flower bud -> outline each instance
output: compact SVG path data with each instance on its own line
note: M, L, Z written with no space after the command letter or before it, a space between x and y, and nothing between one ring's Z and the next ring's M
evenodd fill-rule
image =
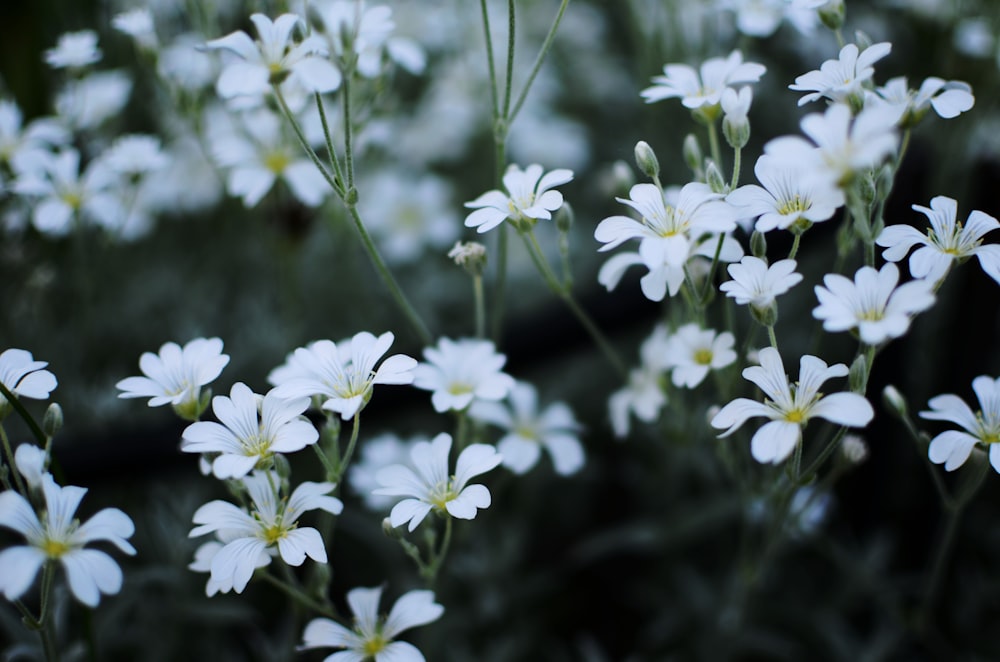
M719 168L714 162L710 160L707 165L705 171L706 181L713 192L720 194L724 194L728 192L728 188Z
M660 167L655 153L648 143L644 141L639 141L635 146L634 151L634 155L637 166L646 176L652 179L659 178Z
M763 307L751 304L749 308L753 319L765 327L773 327L778 318L778 310L776 302L772 301L768 305Z
M685 138L683 144L683 156L686 164L691 171L697 175L701 172L703 165L703 153L697 138L694 134L688 134Z
M892 385L888 385L883 389L882 396L883 402L887 409L895 415L901 418L905 418L908 414L908 407L905 399L899 391Z
M868 376L868 370L867 359L864 354L859 354L851 364L848 377L850 391L864 395L867 388Z
M63 411L58 403L53 402L49 406L46 411L43 418L42 427L44 434L49 438L54 437L62 427L64 422Z
M568 233L572 227L574 220L574 214L571 205L565 201L556 213L554 221L558 231L561 233Z
M345 204L350 205L356 205L358 201L359 197L358 190L354 187L349 188L344 195L344 200Z
M861 464L868 456L868 447L864 440L859 435L848 434L843 438L840 450L842 457L849 463L853 465Z
M767 244L765 234L755 230L751 235L750 242L751 252L753 256L766 261Z
M388 538L397 540L402 539L402 534L398 529L391 524L391 520L387 517L382 520L381 526L383 534L387 536Z
M817 10L821 20L826 27L835 31L841 29L844 24L845 18L845 8L843 0L831 0Z

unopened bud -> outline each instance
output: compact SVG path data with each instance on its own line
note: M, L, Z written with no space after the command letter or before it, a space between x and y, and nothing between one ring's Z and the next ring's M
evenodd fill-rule
M635 145L634 152L635 160L638 167L646 176L652 179L659 178L660 167L655 153L649 144L644 141L640 141Z
M723 118L722 126L723 130L723 134L728 144L735 149L741 149L748 143L750 135L750 125L744 116L741 120L734 120L728 115Z
M751 304L750 309L751 315L755 321L766 327L772 327L776 324L778 317L778 310L776 302L773 301L766 306L759 306Z
M703 153L697 138L694 134L688 134L685 138L683 144L683 156L686 164L691 171L697 175L701 172L703 165Z
M905 418L908 414L908 407L905 399L899 391L892 385L888 385L883 389L882 396L884 405L894 414L901 418Z
M574 214L571 206L568 202L564 202L560 208L556 213L554 221L558 231L561 233L568 233L572 227L574 220Z
M64 422L63 411L58 403L53 402L49 406L46 411L43 418L42 427L44 434L49 438L54 437L62 427Z
M382 520L382 531L388 538L398 540L402 539L402 534L398 529L391 524L391 519L387 517Z
M867 388L868 376L868 370L867 359L864 354L859 354L851 364L848 377L850 390L855 393L864 394Z
M346 192L344 196L344 200L345 204L350 205L356 205L358 201L359 197L358 190L354 187L350 187Z
M844 459L852 465L856 465L862 463L868 456L868 447L865 441L859 435L848 434L843 438L841 446L841 454Z
M843 0L831 0L817 10L821 20L826 27L835 31L841 29L844 24L845 18L845 8Z
M765 234L755 230L751 235L750 242L751 252L753 256L766 261L767 244Z
M709 161L705 170L706 181L712 191L718 194L724 194L728 192L728 189L719 167L713 161Z

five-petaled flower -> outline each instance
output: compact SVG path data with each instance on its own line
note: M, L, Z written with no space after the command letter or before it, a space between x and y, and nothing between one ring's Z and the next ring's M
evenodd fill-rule
M378 662L423 662L425 658L417 648L406 642L393 640L403 631L435 621L441 616L444 610L443 606L434 602L434 592L427 590L412 590L398 599L384 620L379 615L378 608L382 591L381 587L368 588L356 588L348 592L347 599L354 616L354 629L349 629L327 618L316 618L306 625L300 650L327 647L343 648L347 650L328 656L327 661L360 662L371 660Z
M501 371L506 361L506 355L497 353L492 341L472 339L460 339L456 341L442 337L436 347L425 348L424 355L427 361L415 367L413 385L417 388L432 391L432 405L437 412L444 412L450 410L463 411L476 400L498 401L506 397L514 384L513 377Z
M822 418L842 426L864 427L873 419L874 411L870 404L861 394L847 392L824 395L818 390L829 378L846 376L849 371L845 364L828 365L816 356L806 355L801 357L798 383L790 384L779 351L771 346L759 351L760 365L743 369L743 377L757 385L767 397L763 403L746 398L738 398L728 403L712 418L711 426L726 430L719 437L731 435L751 417L765 417L771 419L754 434L751 441L751 454L758 462L776 464L786 459L802 440L802 430L811 418Z
M982 375L973 379L972 386L981 407L976 413L957 395L945 394L934 397L928 402L930 410L920 412L920 418L949 421L958 425L965 430L950 430L940 433L932 439L928 449L929 460L937 464L944 464L947 471L952 471L965 463L976 444L988 449L990 464L1000 474L1000 380Z
M116 594L122 586L123 576L118 564L104 551L83 548L86 544L97 541L108 541L126 554L135 555L135 550L127 540L134 532L134 526L130 518L118 508L105 508L83 523L73 517L87 489L81 487L57 485L50 474L43 474L41 482L46 507L40 517L26 498L14 491L0 492L0 524L24 535L29 545L11 547L0 553L0 589L9 600L16 600L28 590L43 563L58 561L65 570L71 592L81 602L90 607L98 606L101 594Z
M464 203L466 208L476 209L465 218L464 226L477 228L478 233L484 233L498 226L506 219L510 219L519 230L529 229L539 219L552 219L552 213L562 207L563 197L561 193L552 189L573 180L573 171L566 169L557 169L543 175L543 167L534 163L522 171L516 164L511 164L503 176L504 192L497 190L488 191L472 201Z
M683 64L666 64L663 69L665 75L653 77L653 85L643 90L640 95L649 103L671 98L681 98L682 105L693 110L702 109L717 113L723 91L728 87L734 87L741 84L757 82L766 70L765 66L756 63L744 62L740 50L735 50L726 58L713 58L705 61L697 72L693 67Z
M412 532L432 510L461 519L474 519L478 509L487 508L491 503L490 491L482 484L468 485L469 479L491 470L501 463L502 457L493 446L485 444L471 444L462 451L458 458L454 474L449 473L449 455L452 443L451 435L442 432L430 442L418 442L411 451L410 456L415 471L403 465L393 465L380 470L375 479L384 487L374 490L375 494L407 497L392 508L389 519L393 528L409 523L408 530Z

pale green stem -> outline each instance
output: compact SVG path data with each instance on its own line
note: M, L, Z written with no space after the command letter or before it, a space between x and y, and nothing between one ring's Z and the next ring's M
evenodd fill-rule
M735 189L738 184L741 172L741 158L742 148L736 147L738 148L734 148L734 155L733 172L730 187L730 189Z
M510 108L513 84L513 74L515 50L516 32L516 5L515 0L508 0L508 36L506 66L505 81L505 86L501 118L509 125Z
M338 461L338 474L336 482L339 484L345 471L349 465L356 447L357 441L359 436L360 424L360 411L358 411L353 418L353 422L351 436L346 450L343 457Z
M428 588L432 589L435 583L441 567L448 553L451 544L453 524L452 517L448 514L445 521L445 531L440 545L437 550L429 550L431 557L428 564L424 569L424 574Z
M40 612L38 622L41 627L40 634L47 662L58 662L59 654L55 639L55 627L50 616L50 608L52 600L52 589L55 570L54 561L50 559L43 566Z
M260 576L266 581L283 592L299 604L319 614L332 619L338 619L337 614L328 607L318 602L296 587L284 581L265 571Z
M33 435L40 445L46 445L48 439L41 428L15 395L0 381L0 394L18 414L29 428Z
M795 482L799 485L804 485L811 481L813 476L838 447L841 441L849 428L845 426L840 428L830 441L813 461L808 466L803 472L797 473Z
M718 168L722 168L720 144L718 135L718 131L714 120L706 123L709 141L711 155L713 160Z
M788 259L794 259L798 252L801 240L802 234L798 232L794 234L792 247L789 252Z
M706 306L709 301L709 294L713 291L715 275L720 261L721 251L723 247L725 239L725 234L720 234L709 271L706 277L706 281L705 286L699 296L699 302L702 307Z
M341 93L343 113L345 153L346 189L348 193L354 189L353 140L353 131L351 115L351 87L350 83L353 72L353 67L349 67L344 73Z
M473 276L473 284L475 308L475 331L477 339L485 337L486 320L485 315L485 296L482 277L479 273Z
M10 469L10 473L13 477L18 493L27 498L28 492L25 484L14 462L14 454L8 436L2 423L0 423L0 440L2 440L3 450L6 457L6 461Z
M482 19L487 55L487 59L494 120L500 117L500 109L498 97L498 84L494 59L493 47L486 0L480 0Z
M562 18L570 0L562 0L558 12L537 56L531 71L510 113L507 117L508 122L513 121L514 117L518 114L537 75L550 49Z
M767 328L769 340L770 343L773 348L778 349L778 345L774 328L774 325L768 325Z
M334 169L334 175L337 181L343 182L344 180L338 157L335 149L333 145L332 136L325 111L325 107L320 94L316 92L315 99L317 108L320 117L329 159ZM342 198L344 192L335 188L335 189Z
M278 86L274 85L272 88L275 94L276 99L283 113L290 124L300 144L305 152L335 193L343 199L345 194L342 182L334 178L323 164L307 140L302 130L287 104ZM335 161L334 155L331 155L331 161Z

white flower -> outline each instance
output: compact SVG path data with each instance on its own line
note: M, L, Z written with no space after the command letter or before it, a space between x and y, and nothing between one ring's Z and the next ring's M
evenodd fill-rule
M290 399L280 396L273 388L264 398L255 394L244 383L235 383L228 396L215 396L212 400L213 411L221 422L199 421L191 424L183 431L181 451L195 453L221 453L212 462L212 472L219 479L241 478L255 468L265 468L275 454L294 452L315 443L319 435L314 426L300 415L309 407L309 397Z
M476 209L465 218L465 227L475 227L479 233L484 233L509 218L520 228L523 223L529 226L539 219L552 219L552 213L560 208L563 202L562 193L550 189L573 180L573 172L565 169L553 170L543 176L543 167L537 164L530 165L523 171L515 164L511 164L503 176L503 182L506 192L492 190L465 204L467 208Z
M735 207L742 216L758 218L753 229L759 232L768 232L774 229L796 229L830 219L845 200L843 192L826 177L809 176L809 172L802 169L801 164L795 164L764 153L759 157L754 167L755 175L762 186L752 184L739 187L726 196L726 202Z
M822 321L824 330L834 332L856 329L863 343L874 345L904 335L909 327L911 316L930 308L934 302L933 282L925 279L917 279L896 287L900 274L894 263L888 263L879 270L866 266L858 270L853 281L839 274L827 274L824 278L824 286L814 286L820 305L813 309L813 316Z
M796 384L789 383L779 352L771 346L759 351L760 365L743 369L743 377L757 385L767 397L763 403L745 398L737 398L723 407L711 420L712 427L726 430L719 437L729 436L751 417L765 417L771 419L754 434L751 443L751 453L758 462L776 464L784 460L802 440L802 430L811 418L823 418L836 424L851 427L865 427L874 416L874 410L864 397L855 393L837 393L823 396L819 390L823 383L832 377L848 376L848 367L842 363L830 366L815 356L807 355L801 356L799 380Z
M272 188L279 177L285 182L298 200L310 207L319 206L331 189L322 174L311 160L301 155L301 149L285 137L281 119L269 110L263 108L253 112L244 113L241 117L241 132L232 126L209 134L212 156L223 167L228 169L227 189L231 195L241 197L246 207L254 207Z
M838 185L848 182L856 172L874 168L895 152L899 141L895 126L897 117L895 111L882 107L868 107L852 118L851 108L843 104L834 103L822 114L814 113L802 118L801 129L813 142L798 136L784 136L769 141L765 146L765 153L800 168L805 177L818 176L827 178Z
M134 526L130 518L118 508L105 508L83 523L73 517L87 489L74 486L59 487L48 473L41 477L45 508L40 518L26 499L14 491L0 492L0 524L24 535L29 545L11 547L0 552L0 589L9 600L19 599L30 586L42 565L51 561L59 561L65 570L71 592L82 603L93 608L99 603L101 594L117 594L122 584L122 573L116 562L103 551L83 548L86 544L97 541L109 541L125 554L134 555L136 550L126 541L134 532Z
M630 428L629 413L631 412L641 421L648 423L655 421L667 400L663 385L667 368L665 360L668 337L666 329L663 325L657 325L649 337L644 340L640 347L640 366L630 371L628 383L610 396L608 405L612 428L616 437L623 438L628 434Z
M190 531L189 538L215 532L225 545L210 558L211 586L224 592L230 587L239 594L244 590L256 568L266 565L263 561L276 551L284 562L292 566L300 566L307 556L320 563L327 563L327 556L322 536L316 528L299 526L298 521L303 513L317 508L337 516L344 507L339 499L328 495L336 486L332 483L302 482L287 498L279 498L275 486L281 481L274 473L257 472L242 479L253 504L252 513L227 502L218 500L203 505L194 513L193 522L198 525Z
M68 82L57 95L55 104L59 117L74 129L83 130L95 128L107 119L120 113L129 99L132 88L132 79L124 70L107 70L92 73L82 78Z
M376 78L382 71L383 52L411 73L421 73L426 65L426 56L418 43L413 40L392 35L395 25L392 19L392 9L384 5L366 7L364 1L350 0L319 1L316 6L321 31L326 37L331 53L343 63L345 56L357 54L355 66L358 73L367 78Z
M896 77L888 81L885 86L876 89L874 93L869 93L868 100L877 105L884 105L893 109L899 116L898 123L902 126L911 126L920 121L931 107L942 118L951 119L972 108L975 100L970 85L960 81L948 81L935 77L925 79L918 90L910 90L906 77Z
M376 479L377 472L386 467L397 464L409 465L409 452L416 443L430 441L422 435L404 441L392 433L384 433L364 440L360 445L359 457L351 463L347 475L348 482L353 492L363 498L366 506L375 511L387 511L397 502L394 498L372 493L381 486Z
M569 407L563 402L552 403L543 410L539 412L538 395L534 386L525 382L517 382L508 397L508 403L480 402L473 404L468 415L477 420L490 423L504 429L506 433L497 443L497 449L503 458L503 465L517 474L523 474L535 466L541 454L541 449L545 448L551 456L556 472L562 475L569 475L579 470L584 464L584 452L578 437L580 426Z
M760 309L768 308L777 297L787 292L802 280L803 276L795 271L797 265L796 261L788 259L780 260L770 265L762 259L752 256L744 256L738 264L730 264L727 269L732 279L721 284L719 289L740 305L750 305Z
M49 151L52 147L64 145L69 142L69 131L54 118L39 118L32 121L26 126L22 126L23 116L15 102L7 100L0 100L0 163L7 163L16 175L22 171L25 157L29 164L37 162L37 156L24 156L32 153Z
M875 242L886 249L882 254L883 258L892 262L901 261L914 246L919 246L909 258L909 268L912 276L936 282L944 278L953 263L976 255L985 273L1000 284L1000 246L992 244L982 245L983 236L1000 227L1000 223L993 217L981 211L975 210L971 212L964 225L957 221L957 200L944 196L935 196L930 202L930 208L913 204L913 209L926 215L931 225L925 234L908 225L901 224L886 226Z
M738 356L732 349L736 341L732 333L726 332L719 334L710 329L703 329L696 323L689 323L678 328L668 339L665 346L663 361L670 370L673 384L678 387L694 388L701 383L712 369L717 370L734 362Z
M382 591L381 587L369 588L356 588L348 592L347 599L354 616L354 629L349 629L327 618L316 618L306 625L300 650L325 647L343 648L347 650L328 656L326 661L349 662L361 662L372 659L376 662L424 662L424 656L416 647L406 642L394 640L399 634L408 629L430 623L438 619L444 611L443 606L434 602L435 597L433 591L423 590L409 591L398 599L385 619L380 618L378 608Z
M514 385L513 377L501 371L506 361L506 355L496 353L494 344L489 340L461 339L454 341L448 338L441 338L436 347L425 348L423 353L426 360L415 367L413 384L416 388L432 391L432 404L436 411L464 410L475 400L497 401L504 399Z
M41 487L43 478L46 472L48 458L44 449L29 443L23 443L16 447L14 459L15 464L19 472L24 478L32 490Z
M195 572L209 573L209 578L206 584L206 597L211 597L218 593L226 593L233 590L234 579L232 575L215 578L210 575L212 562L217 554L226 546L217 540L211 540L199 546L194 553L194 560L186 567ZM254 564L254 569L265 567L270 564L271 556L265 551L259 555Z
M114 15L111 22L112 27L122 33L132 37L140 47L155 51L158 45L158 40L155 32L152 12L147 8L137 8Z
M272 383L276 384L275 394L280 397L293 398L319 396L325 399L322 405L323 409L339 413L344 420L349 420L370 401L374 384L409 384L413 382L413 371L417 364L416 360L401 353L386 358L376 371L375 365L393 343L394 335L389 331L377 337L368 332L360 332L348 340L338 344L328 340L322 340L295 350L292 362L303 372L282 379L282 372L272 373Z
M42 400L47 399L58 383L53 373L43 369L49 364L44 361L36 361L30 352L22 349L10 348L0 353L0 381L9 392L16 396ZM2 419L8 403L5 397L0 393L0 419Z
M240 58L225 66L217 82L218 95L226 99L242 96L259 96L267 93L271 88L272 83L281 84L287 79L311 92L325 93L338 89L342 80L339 70L323 57L325 50L322 38L312 35L296 45L291 40L291 32L302 20L299 16L289 13L283 14L273 21L263 14L256 13L250 16L259 38L256 42L241 30L207 43L208 48L229 50Z
M90 29L77 32L65 33L60 36L56 47L45 52L45 60L53 69L64 68L81 68L99 61L102 56L101 50L97 47L98 38L96 33Z
M782 21L786 19L801 33L813 32L817 22L817 16L815 11L799 2L786 0L731 0L721 4L736 12L736 27L740 33L754 37L768 37L778 29Z
M856 44L847 44L841 50L837 60L828 60L823 63L819 71L812 71L797 77L794 84L789 86L790 90L812 92L799 99L798 106L825 97L839 103L845 103L859 109L863 104L863 85L871 79L874 73L873 64L888 55L891 50L891 43L881 42L870 46L860 52Z
M956 394L943 394L929 400L930 411L922 411L919 415L924 419L949 421L960 426L965 431L951 430L940 433L932 439L928 451L929 459L936 464L944 464L947 471L954 471L967 460L974 447L979 444L988 449L990 464L1000 474L1000 380L983 375L975 378L972 385L981 408L975 412Z
M727 87L747 83L757 82L767 69L762 65L743 61L741 51L735 50L726 58L713 58L705 61L700 68L700 72L687 65L681 64L668 64L664 66L664 75L653 77L653 85L643 90L640 95L649 103L669 98L681 98L683 106L692 109L715 106L720 103L722 93Z
M101 159L106 164L117 174L127 177L137 177L166 168L169 163L169 159L163 151L158 137L147 135L134 134L121 136L115 140L111 147L102 154Z
M403 465L394 465L380 470L375 477L382 486L374 494L408 497L393 506L389 519L392 526L397 527L409 522L408 529L412 533L432 510L461 519L474 519L478 509L486 509L491 503L490 491L482 484L468 485L470 479L491 470L501 463L502 457L492 446L485 444L472 444L465 448L458 457L455 473L449 472L449 454L452 443L451 435L442 432L430 442L418 442L411 451L410 458L415 471Z
M157 355L146 351L140 358L139 365L145 377L130 377L120 381L115 386L124 392L118 394L120 398L150 397L148 405L152 407L170 404L176 407L197 407L201 394L201 388L217 378L229 361L229 356L222 353L223 343L219 338L198 338L190 341L182 348L171 341L161 346Z

